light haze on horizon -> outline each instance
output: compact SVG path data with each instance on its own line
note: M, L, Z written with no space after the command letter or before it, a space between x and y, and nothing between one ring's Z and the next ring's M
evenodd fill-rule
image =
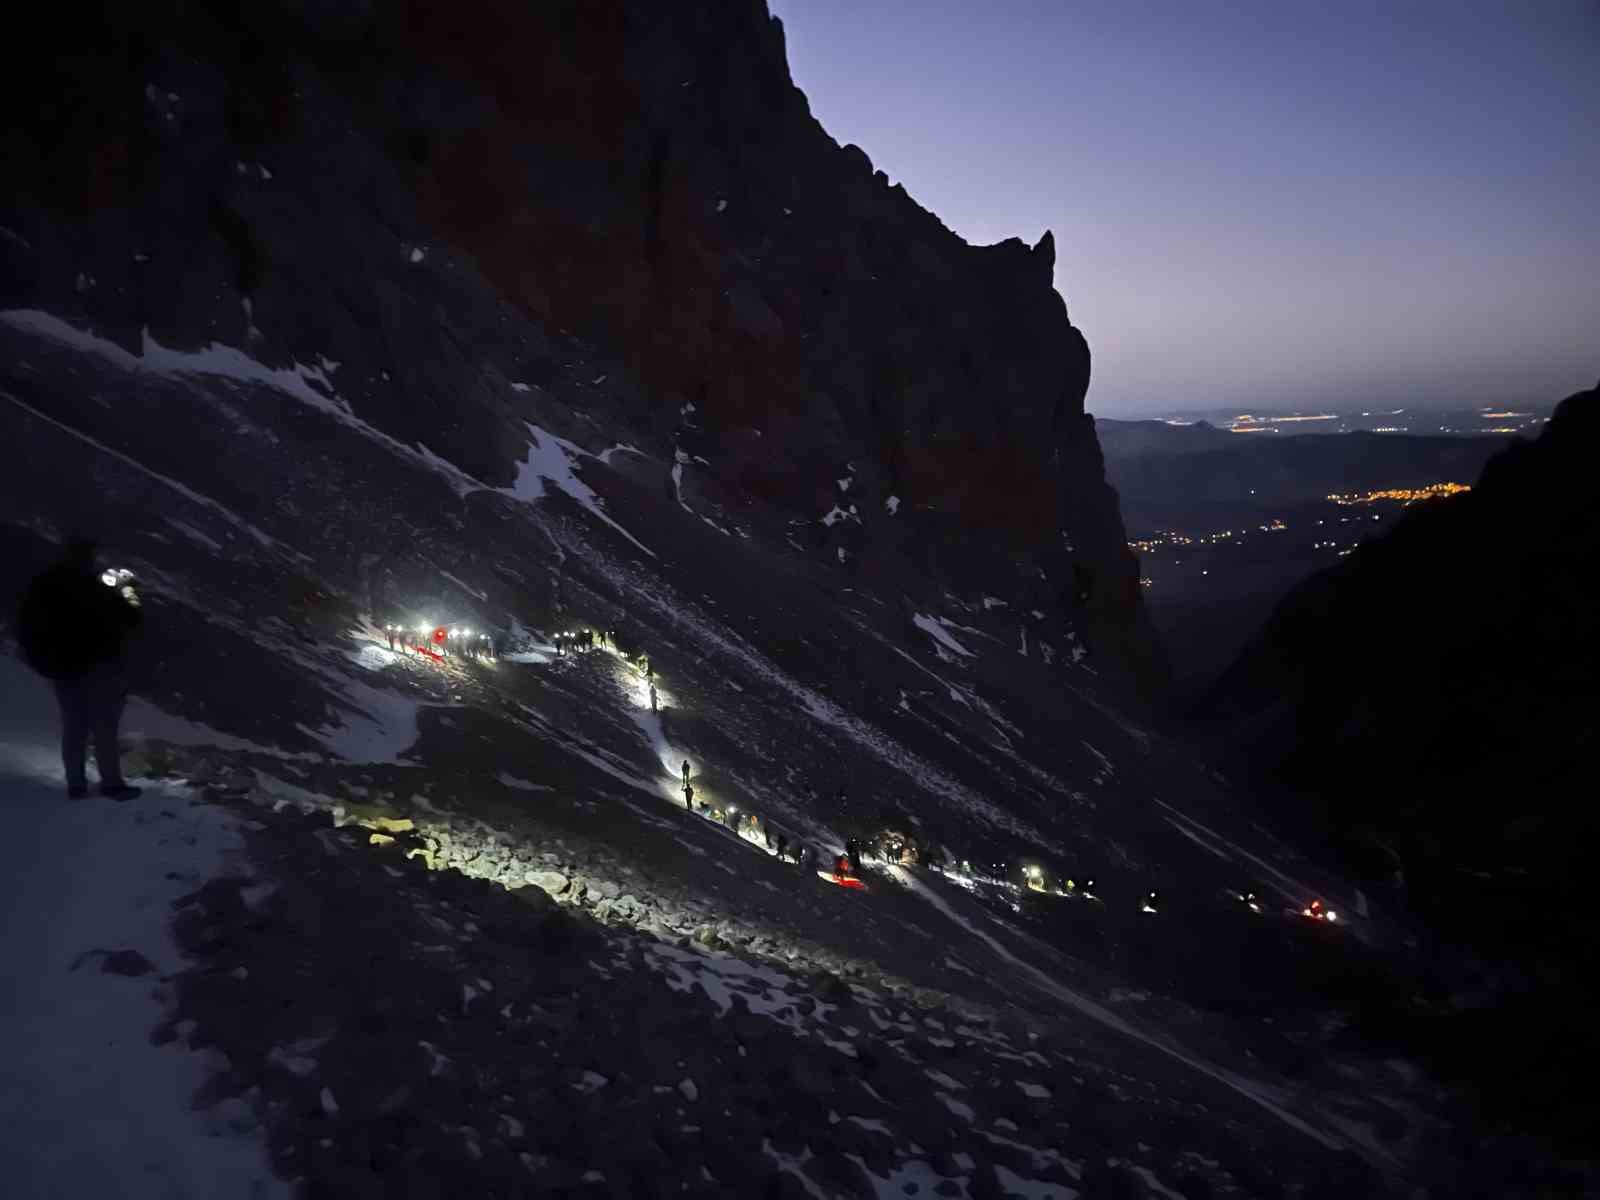
M769 0L785 27L792 73L831 136L860 145L876 165L971 243L1056 233L1056 283L1095 357L1087 408L1105 417L1224 407L1294 409L1552 403L1600 378L1600 2L1574 0L1479 3L1146 2L1125 0Z

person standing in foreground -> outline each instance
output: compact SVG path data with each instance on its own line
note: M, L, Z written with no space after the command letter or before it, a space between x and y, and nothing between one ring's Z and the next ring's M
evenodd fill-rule
M61 561L34 578L23 599L18 620L19 641L28 664L54 685L62 720L62 757L70 799L87 796L86 745L92 736L102 795L121 801L136 798L141 789L129 786L121 776L118 729L127 693L124 665L126 643L141 621L132 588L115 579L109 586L97 573L94 543L76 538L67 544Z

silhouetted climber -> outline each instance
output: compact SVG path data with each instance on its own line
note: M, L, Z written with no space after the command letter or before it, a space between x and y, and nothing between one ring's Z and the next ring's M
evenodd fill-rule
M860 845L857 839L852 837L846 840L845 855L852 873L859 876L862 870L861 863L861 852Z
M137 599L126 577L96 571L94 544L77 538L66 545L62 559L30 582L18 615L17 629L26 662L53 683L62 718L62 757L69 797L80 798L87 794L86 755L88 739L93 738L101 794L116 800L130 800L141 792L124 781L120 767L118 728L127 693L124 659L127 640L141 623Z
M782 861L787 859L789 851L789 845L787 836L781 833L777 833L775 841L776 856Z
M689 760L685 759L682 764L682 778L686 786L690 780L691 769Z
M685 779L683 786L685 798L685 808L691 812L695 811L694 806L694 787Z
M652 681L649 686L649 692L650 706L653 712L658 710L658 696L656 688Z

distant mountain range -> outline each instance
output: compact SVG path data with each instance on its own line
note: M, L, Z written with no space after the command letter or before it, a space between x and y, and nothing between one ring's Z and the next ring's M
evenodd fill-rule
M1462 437L1394 435L1362 432L1303 435L1243 436L1203 421L1179 424L1156 420L1130 422L1097 420L1108 479L1119 493L1124 518L1140 562L1147 607L1165 646L1173 681L1182 694L1213 680L1291 587L1353 546L1360 536L1380 532L1404 507L1404 497L1366 506L1359 514L1329 497L1417 491L1441 484L1469 484L1510 439L1503 435Z
M1097 419L1096 429L1106 461L1107 477L1121 497L1125 522L1134 536L1165 528L1209 530L1218 522L1238 521L1291 504L1354 490L1423 486L1440 481L1471 482L1489 458L1506 444L1508 436L1389 435L1370 432L1245 437L1205 422L1181 425L1160 421L1120 421Z
M1188 410L1154 414L1149 418L1117 419L1106 423L1130 426L1159 426L1170 430L1205 426L1232 434L1321 435L1360 432L1421 436L1434 435L1534 435L1548 419L1553 408L1549 404L1520 402L1506 406L1453 409L1439 408L1408 408L1332 411L1293 411L1261 409L1245 412L1237 408Z

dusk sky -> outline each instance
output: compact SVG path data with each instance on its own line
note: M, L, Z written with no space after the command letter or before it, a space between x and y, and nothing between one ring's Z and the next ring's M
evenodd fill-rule
M877 166L972 243L1056 231L1056 283L1096 356L1087 407L1104 416L1200 407L1299 408L1552 402L1600 378L1600 2L1463 3L1139 2L1135 0L770 0L786 27L792 72L830 134L863 147Z

